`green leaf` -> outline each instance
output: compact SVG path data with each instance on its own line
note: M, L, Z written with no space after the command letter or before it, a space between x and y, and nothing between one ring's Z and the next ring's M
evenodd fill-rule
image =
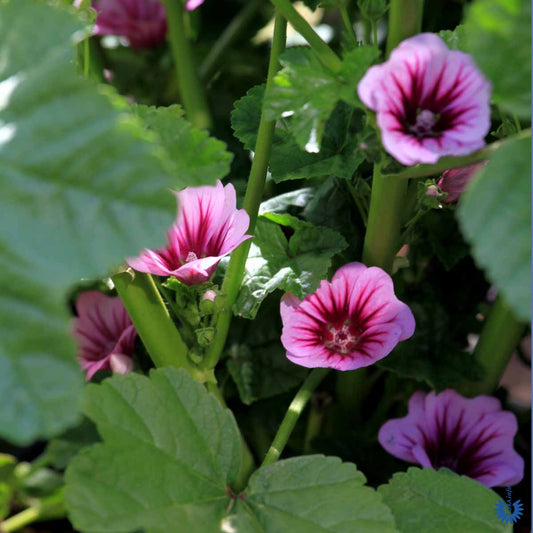
M366 480L363 474L356 469L355 465L348 463L342 463L339 458L314 455L289 459L261 468L253 474L246 490L246 497L236 502L236 517L227 519L230 524L240 525L239 533L277 533L281 532L302 533L352 533L391 533L396 531L391 513L374 489L364 485Z
M237 426L231 412L221 406L217 399L181 369L166 368L151 371L149 379L139 375L115 376L99 385L89 385L85 398L85 412L96 424L104 442L81 452L69 465L66 475L66 500L69 516L76 528L86 531L106 531L114 533L141 529L151 532L175 531L178 523L180 530L210 533L217 530L230 501L225 489L238 475L241 458L241 443Z
M345 179L350 179L355 171L364 159L363 154L357 149L358 143L355 138L347 138L348 124L351 118L351 111L347 111L347 105L337 107L333 115L326 123L320 153L309 153L298 146L291 132L291 121L286 119L277 121L273 139L271 156L269 164L272 176L275 181L279 182L291 179L304 179L321 177L333 175ZM253 88L235 104L235 108L232 114L232 126L236 136L245 146L250 151L254 151L260 119L265 88L261 85Z
M477 64L493 84L493 99L495 103L500 104L509 111L516 114L520 117L529 120L531 115L531 4L529 0L477 0L468 9L464 27L466 38L466 51L472 55Z
M237 386L241 400L247 405L261 399L273 396L294 388L302 382L307 372L303 367L299 367L287 359L285 351L279 342L279 336L276 343L272 343L265 347L249 348L245 345L241 345L234 352L234 357L228 360L228 369Z
M183 109L176 104L169 107L152 107L137 105L132 108L133 113L141 118L149 129L155 132L161 144L166 150L172 165L171 169L173 174L179 177L184 186L211 185L228 174L233 157L232 153L227 152L225 143L209 136L207 132L193 127L183 116Z
M402 533L419 533L424 530L434 533L463 532L475 533L506 532L512 531L512 525L505 525L495 516L495 506L500 497L495 492L480 483L464 476L459 476L446 469L441 470L409 468L407 473L396 473L388 484L379 487L378 491L393 513L398 529Z
M459 221L465 237L472 245L472 253L478 264L486 269L487 276L501 291L518 318L528 322L531 320L530 298L531 294L531 208L530 204L531 192L531 154L530 139L508 140L492 157L487 166L483 168L461 197L458 210Z
M379 52L375 47L361 46L347 53L343 60L340 75L328 70L310 48L304 47L289 49L282 56L280 60L283 68L274 79L274 85L265 98L265 113L268 118L277 119L290 114L292 118L292 132L298 145L310 152L318 152L321 145L325 123L339 100L355 106L360 104L357 94L357 84L373 61L378 58Z
M82 377L74 355L73 341L67 336L69 325L64 295L69 286L81 278L97 277L145 247L163 245L165 232L175 211L175 201L167 188L181 185L165 169L163 150L151 142L155 136L145 131L139 121L126 114L127 103L108 89L100 88L81 78L73 62L75 36L82 37L84 25L68 12L29 0L14 0L0 3L0 87L0 223L5 230L0 239L0 370L0 435L22 445L40 437L50 437L75 423Z
M467 37L464 25L459 25L453 30L443 30L438 32L438 36L442 38L450 49L455 50L465 51L467 46L466 41Z
M277 289L290 292L301 299L317 288L321 280L326 278L333 256L347 247L347 243L340 234L328 228L315 226L286 214L265 214L259 217L255 231L255 235L247 261L241 290L234 306L235 315L253 319L261 303L267 295ZM279 225L290 229L293 233L288 241Z
M424 383L438 391L457 386L466 379L476 381L482 377L482 371L472 354L465 351L466 341L464 346L458 343L454 338L453 325L455 318L436 301L427 299L420 302L410 301L409 305L415 317L416 329L413 337L398 344L390 355L376 364L382 368L395 372L401 376L411 378Z
M44 453L47 461L56 469L64 469L73 458L78 453L84 448L89 446L99 441L99 437L95 425L86 418L83 418L81 423L77 426L69 429L61 435L55 438L50 440Z
M241 400L248 405L258 400L271 397L289 390L301 384L308 373L307 369L289 361L286 356L286 351L280 342L281 322L279 310L279 299L272 295L262 304L251 328L249 321L236 319L232 324L232 336L229 350L228 369L237 386Z

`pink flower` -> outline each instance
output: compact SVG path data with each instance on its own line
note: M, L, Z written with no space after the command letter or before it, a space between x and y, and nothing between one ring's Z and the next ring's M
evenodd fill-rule
M133 369L134 342L137 333L119 297L109 297L97 291L89 291L81 294L76 301L76 308L78 315L74 320L74 334L79 347L79 353L78 358L83 369L87 370L86 379L89 380L99 370L110 370L114 373L125 374Z
M445 467L459 474L468 476L490 487L518 484L523 477L524 471L524 461L513 448L513 440L517 430L517 421L513 413L501 410L500 402L495 398L483 395L469 400L450 389L437 395L433 392L427 394L418 390L410 399L408 416L402 418L390 420L383 425L379 432L378 440L388 453L403 460L436 469Z
M209 281L221 259L251 236L245 234L249 225L249 217L244 209L236 210L236 194L233 185L229 184L224 187L219 180L216 186L189 187L176 194L179 207L178 217L167 234L168 247L157 251L147 249L137 258L128 258L127 263L136 270L161 276L173 276L189 286Z
M370 68L358 85L358 94L362 102L377 113L377 123L380 129L383 146L387 152L404 165L413 165L419 163L435 163L440 157L450 155L465 155L484 147L484 139L490 128L490 109L489 105L491 85L478 69L469 55L462 52L448 49L443 41L434 34L424 33L403 41L391 54L385 63Z
M204 3L205 0L187 0L186 5L185 4L186 9L190 11L194 10Z
M99 35L119 35L125 37L133 48L150 48L161 44L166 38L167 27L166 12L163 4L157 0L94 0L93 5L98 14L94 34Z
M399 342L412 336L415 326L414 318L409 308L395 297L392 280L386 272L376 267L368 268L361 263L354 262L342 266L334 275L331 282L322 281L316 292L307 296L301 301L291 294L285 294L281 301L281 314L283 325L281 340L287 352L288 359L297 364L307 367L330 367L339 370L351 370L370 365L388 355Z
M446 203L452 203L457 202L460 196L472 178L487 162L486 161L462 168L449 170L444 171L438 182L438 185L442 191L446 192L447 194L443 201Z

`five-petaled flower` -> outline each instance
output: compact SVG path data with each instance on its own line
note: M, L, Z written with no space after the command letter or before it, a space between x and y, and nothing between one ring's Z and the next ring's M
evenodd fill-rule
M385 150L405 166L420 163L435 163L441 156L466 155L484 146L484 139L490 128L490 102L491 85L474 63L470 56L457 50L450 50L438 36L428 33L423 33L403 41L391 54L385 63L370 68L358 85L358 94L362 102L377 113L377 122Z
M447 170L442 174L438 182L439 188L447 194L443 201L446 203L456 203L472 178L481 168L487 164L487 160L483 162L478 163L462 168Z
M159 0L95 0L92 5L98 14L94 31L95 35L117 35L125 37L133 48L150 48L158 45L165 41L167 30L167 23L165 7Z
M410 399L408 415L403 418L389 420L381 427L378 437L380 443L390 454L403 460L436 469L445 467L459 474L468 476L490 487L517 484L524 476L524 461L513 448L513 440L517 430L517 421L513 413L502 411L500 403L496 398L485 396L467 399L450 389L437 395L433 392L427 394L418 390Z
M74 319L73 330L79 349L78 358L83 369L87 371L86 377L88 381L98 370L110 370L114 373L125 374L133 369L133 359L135 338L137 334L136 330L119 297L109 297L97 291L88 291L81 294L76 301L76 308L78 317Z
M281 341L287 352L287 356L292 362L307 367L330 367L339 370L351 370L370 365L388 355L399 342L412 336L415 326L414 318L408 306L395 297L392 278L379 267L367 267L361 263L354 262L342 266L334 275L331 282L323 280L314 294L307 295L302 302L292 294L284 294L280 308L283 325Z
M231 183L224 187L219 180L216 186L189 187L180 192L175 193L178 201L178 216L167 235L168 244L166 248L155 251L147 249L137 258L128 258L127 263L137 271L163 276L173 276L188 285L194 285L208 281L213 274L220 260L251 236L246 234L249 224L249 217L245 210L236 208L236 191Z

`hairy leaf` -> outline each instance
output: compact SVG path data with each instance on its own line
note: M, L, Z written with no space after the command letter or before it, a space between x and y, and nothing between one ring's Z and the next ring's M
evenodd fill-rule
M69 286L81 278L99 276L142 248L161 244L175 209L174 200L167 188L180 186L180 182L169 174L163 162L164 151L151 142L154 136L144 131L140 123L124 112L128 107L122 98L81 78L73 62L74 39L83 37L83 24L66 11L29 0L12 0L0 3L0 167L0 223L4 230L0 239L0 392L0 434L16 443L28 443L38 437L50 437L76 422L81 379L71 340L67 337L68 323L64 294Z
M96 424L103 442L81 452L67 468L66 500L70 518L77 529L117 533L142 529L150 532L175 531L177 523L182 530L210 533L216 530L230 502L225 487L235 479L240 467L241 449L238 428L230 411L222 407L216 398L181 369L167 368L151 371L149 378L134 374L107 379L100 385L89 385L85 397L85 412Z
M347 533L351 532L370 533L378 532L385 533L396 531L391 513L374 489L365 486L366 478L351 463L342 463L339 458L314 455L289 459L261 468L251 476L245 499L237 501L236 514L233 523L243 527L236 530L243 533L277 533L283 531L294 533ZM227 520L232 523L231 517Z
M505 525L495 516L495 505L499 498L497 494L485 486L465 476L459 476L446 469L441 470L409 468L407 472L395 474L389 484L379 487L378 491L392 511L399 531L403 533L418 533L430 529L434 533L447 533L453 531L462 531L471 533L512 532L512 525Z
M530 297L531 293L531 180L531 154L530 139L508 140L492 157L487 166L483 168L461 197L458 212L461 228L468 241L472 244L474 257L481 267L485 268L489 279L501 290L506 300L518 317L526 321L531 321Z
M171 170L174 175L178 176L183 186L213 185L217 179L221 179L228 174L233 157L232 153L227 152L225 143L209 136L207 132L193 127L183 116L183 109L176 104L169 107L152 107L137 105L132 108L134 113L141 118L149 129L155 132L162 145L166 150L172 165Z
M531 2L527 0L476 0L468 9L464 27L466 52L472 54L477 64L493 84L493 98L496 104L500 104L509 111L525 119L530 119L531 113Z

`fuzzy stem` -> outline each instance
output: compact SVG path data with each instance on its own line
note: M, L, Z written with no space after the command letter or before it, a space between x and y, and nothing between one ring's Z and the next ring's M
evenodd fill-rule
M285 447L290 436L298 420L309 400L312 393L325 377L328 373L330 369L324 368L315 368L310 373L295 396L289 407L263 462L261 466L266 466L278 460Z
M215 337L206 356L206 368L211 369L215 367L223 351L232 317L232 307L238 295L251 243L248 239L232 253L224 279L221 291L226 295L224 309L220 312L216 326L217 330ZM253 160L243 205L250 218L248 233L253 234L260 204L262 199L275 125L275 121L267 120L262 112ZM283 16L278 12L275 17L275 26L267 78L267 90L271 85L276 74L279 69L279 56L285 47L286 37L286 22Z
M175 326L151 276L147 274L135 271L133 275L128 271L117 274L112 277L115 287L141 339L154 363L158 367L171 366L184 368L197 380L203 382L209 380L207 374L203 372L188 359L188 349Z
M244 7L235 17L223 32L212 47L207 56L203 61L200 67L199 72L200 78L204 80L208 79L212 74L218 62L222 56L239 35L248 25L250 21L262 4L262 0L250 0Z
M200 83L194 62L191 46L187 37L184 14L185 8L182 0L164 0L167 15L168 27L168 37L175 65L177 80L183 104L188 118L195 127L202 129L211 129L212 123L203 87Z
M400 179L406 180L412 178L423 178L438 174L450 169L460 168L484 161L488 159L504 144L510 140L526 139L531 137L531 129L526 129L517 134L497 142L492 143L480 150L471 154L465 156L449 157L442 157L436 164L428 165L418 165L407 168L398 173L383 175L384 179L392 181Z
M311 400L311 404L308 416L307 423L306 431L304 441L304 448L303 450L304 454L309 454L312 449L312 441L316 436L320 434L324 420L325 416L325 411L322 407L318 406Z
M389 12L389 25L387 43L387 55L401 42L405 39L414 35L421 31L422 23L423 8L424 0L391 0Z
M483 381L468 383L461 387L462 392L470 396L482 394L493 394L509 361L523 334L525 328L524 324L517 320L515 316L502 297L499 294L496 300L482 331L474 352L474 356L484 371Z
M348 35L350 42L354 47L357 46L357 41L354 29L348 13L347 7L344 3L339 7L339 11Z
M40 519L41 509L38 507L30 507L0 523L0 532L4 533L8 533L20 530L22 528Z
M278 10L293 27L295 30L301 34L318 56L325 66L334 72L339 72L341 68L342 64L340 59L315 31L305 19L298 13L289 0L271 0Z

